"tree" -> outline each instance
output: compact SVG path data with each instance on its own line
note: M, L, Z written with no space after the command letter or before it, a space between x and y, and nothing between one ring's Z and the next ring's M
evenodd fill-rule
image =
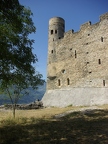
M31 86L35 89L39 84L43 84L44 82L42 79L42 75L35 71L35 67L32 65L34 64L38 61L37 56L32 52L33 48L32 46L34 42L35 41L29 38L29 34L34 33L35 33L36 29L32 20L31 16L33 15L30 9L28 9L21 5L18 0L1 0L0 11L0 87L3 92L7 91L8 94L13 106L13 113L15 117L15 107L17 101L12 101L12 96L10 91L13 87L14 93L14 97L15 95L18 99L22 90L27 88L27 87Z

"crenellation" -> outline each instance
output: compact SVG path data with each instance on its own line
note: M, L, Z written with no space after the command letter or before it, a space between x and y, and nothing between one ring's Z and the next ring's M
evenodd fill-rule
M64 38L67 37L65 38L70 37L70 34L71 36L74 32L73 28L72 30L68 30L70 31L64 33Z
M89 21L85 23L80 26L80 30L83 30L89 28L91 26L91 22Z
M108 19L108 12L100 16L100 21L103 21L104 19Z

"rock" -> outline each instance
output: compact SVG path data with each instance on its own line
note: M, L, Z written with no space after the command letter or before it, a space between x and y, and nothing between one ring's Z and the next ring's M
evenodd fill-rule
M16 109L20 110L24 110L37 109L43 108L43 104L42 101L38 101L40 100L27 104L16 104ZM12 109L12 104L8 104L4 105L2 105L1 104L0 109Z

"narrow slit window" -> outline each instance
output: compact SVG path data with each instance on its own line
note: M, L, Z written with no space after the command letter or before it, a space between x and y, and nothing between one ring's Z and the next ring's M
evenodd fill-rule
M53 34L53 30L51 30L51 34Z
M101 59L98 59L98 64L101 64Z
M53 50L51 50L52 55L53 54Z
M101 37L101 42L103 42L103 37Z
M105 86L105 80L103 80L103 86Z
M77 54L75 49L75 58L77 58Z
M55 34L57 34L57 30L55 30Z
M70 81L68 77L67 80L67 85L70 85Z
M60 79L58 79L58 86L62 85L61 84Z

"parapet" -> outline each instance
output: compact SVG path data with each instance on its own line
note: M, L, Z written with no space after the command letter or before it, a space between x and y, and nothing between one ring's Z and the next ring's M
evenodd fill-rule
M105 20L103 19L108 19L108 12L100 16L100 21Z
M88 28L91 24L91 21L89 21L85 23L80 26L80 29L84 29Z
M51 30L55 28L56 29L58 30L59 28L62 32L62 37L60 32L60 34L57 38L57 40L62 38L65 37L69 37L70 35L74 35L74 36L79 33L80 33L81 30L81 32L86 31L84 30L91 28L89 27L94 28L96 28L101 22L102 21L106 19L108 19L108 11L107 13L100 15L100 21L96 22L98 23L92 24L91 21L89 21L81 25L80 26L80 30L76 32L75 33L73 29L66 32L65 31L65 20L63 18L59 17L54 17L49 20L49 26L51 29ZM64 29L64 31L61 30ZM56 33L55 37L57 35ZM61 28L63 29L60 29Z
M73 33L74 33L74 32L73 28L72 30L70 30L64 33L64 37L67 37Z
M51 25L55 23L60 23L64 24L65 22L65 20L63 18L59 17L54 17L49 20L49 25Z

